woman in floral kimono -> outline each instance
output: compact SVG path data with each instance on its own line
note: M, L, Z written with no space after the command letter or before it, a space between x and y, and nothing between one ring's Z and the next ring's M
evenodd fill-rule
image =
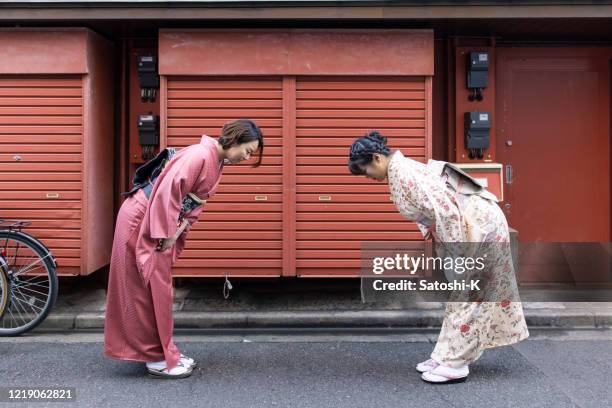
M388 179L392 200L402 215L409 220L416 222L425 238L432 238L443 246L453 242L458 247L465 242L481 242L494 248L490 269L485 289L494 293L494 301L448 301L441 331L436 345L429 359L415 366L425 381L432 383L443 383L464 381L469 373L468 365L477 360L485 349L512 344L525 339L529 335L518 294L509 244L509 234L507 222L493 195L487 191L473 179L451 164L432 160L426 165L404 156L399 150L392 154L386 144L386 139L377 132L372 132L352 143L350 151L349 168L352 173L380 181Z
M187 233L202 211L202 205L185 210L184 201L186 196L197 203L202 203L216 192L225 163L233 164L249 159L254 152L259 151L259 158L255 167L261 163L264 145L262 132L251 120L238 120L225 124L218 140L204 135L199 143L182 149L172 156L154 182L148 198L146 193L149 182L135 188L121 206L117 219L110 265L106 310L104 355L115 359L145 362L149 374L159 378L182 378L190 376L196 364L194 360L180 353L173 340L173 292L171 268L184 247Z

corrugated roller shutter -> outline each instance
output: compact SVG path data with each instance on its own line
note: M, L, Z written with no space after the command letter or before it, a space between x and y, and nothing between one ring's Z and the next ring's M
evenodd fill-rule
M362 241L393 241L422 240L422 236L414 223L409 223L400 216L391 202L387 183L380 183L351 175L347 166L349 146L355 138L361 136L368 130L378 130L389 139L390 148L400 148L404 154L420 161L426 161L426 95L424 78L391 78L369 79L360 78L326 79L307 78L297 81L297 275L306 276L357 275L360 267L360 250Z
M26 231L43 241L51 250L57 259L60 273L78 273L80 265L82 206L83 96L81 77L33 77L1 76L0 81L0 218L13 218L32 221L32 225Z
M233 119L248 118L255 120L264 134L266 143L264 164L258 168L252 168L248 165L229 165L225 167L221 183L216 195L207 202L198 222L190 232L186 248L172 271L176 275L204 276L209 275L222 276L226 272L234 276L250 276L281 275L282 264L282 171L281 166L282 96L282 79L244 78L234 80L214 78L181 78L167 79L166 126L168 146L182 147L199 142L202 134L218 137L223 124Z

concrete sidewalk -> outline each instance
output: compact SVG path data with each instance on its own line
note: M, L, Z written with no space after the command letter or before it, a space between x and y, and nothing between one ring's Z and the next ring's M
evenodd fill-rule
M229 299L224 299L222 294L223 282L222 278L210 279L193 279L181 278L175 283L175 328L180 329L245 329L280 328L436 328L440 327L444 309L444 302L415 302L408 307L391 303L384 304L362 303L358 279L332 279L232 280L233 288ZM81 278L60 279L60 294L54 310L38 330L102 330L104 326L104 314L106 294L106 284L97 279ZM541 302L542 295L528 290L521 290L525 314L529 327L572 328L612 328L612 302Z

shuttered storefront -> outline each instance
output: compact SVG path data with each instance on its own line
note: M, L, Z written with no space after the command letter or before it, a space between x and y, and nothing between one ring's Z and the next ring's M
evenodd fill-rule
M43 240L65 270L78 270L80 266L81 226L82 222L82 176L83 100L82 77L55 78L43 77L0 77L0 205L2 218L8 218L33 221L28 232Z
M0 218L24 220L32 224L23 230L39 239L50 249L58 264L59 275L89 274L109 263L113 232L113 127L112 82L111 45L87 29L0 29Z
M316 79L300 78L297 84L297 275L304 276L354 275L360 269L360 251L362 242L417 240L422 238L415 225L404 220L391 202L387 184L351 175L347 167L349 145L357 138L369 130L377 130L387 137L391 149L400 148L404 154L423 162L426 157L426 119L425 78L352 78Z
M247 165L229 165L224 168L222 182L216 194L205 205L205 210L199 221L190 232L188 243L175 267L175 275L227 274L234 276L269 275L281 275L282 245L282 169L281 165L282 103L282 81L278 79L243 78L239 79L207 78L169 78L167 82L167 145L180 148L199 142L203 133L218 138L223 124L235 118L251 118L261 126L266 142L264 165L254 169Z
M250 32L211 30L161 30L159 52L161 87L162 145L180 147L198 142L202 134L217 137L224 123L233 119L248 118L255 120L264 131L266 146L263 164L258 170L245 165L226 166L218 193L206 203L200 221L190 233L185 250L172 272L177 276L355 276L359 274L361 244L370 241L423 241L415 224L403 220L391 202L387 185L351 175L347 167L348 151L353 140L370 130L378 130L388 137L390 147L422 162L431 157L431 76L433 72L433 49L431 31L405 31L321 33L300 32ZM358 55L376 53L381 58L361 60Z

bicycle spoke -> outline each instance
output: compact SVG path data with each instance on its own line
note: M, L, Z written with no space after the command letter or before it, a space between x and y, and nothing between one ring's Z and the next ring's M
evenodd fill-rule
M17 303L12 301L11 302L11 306L13 306L15 307L15 311L21 319L23 322L23 324L24 326L28 324L28 320L27 322L23 316L22 316ZM15 296L11 295L12 300L16 299L15 298ZM23 310L22 308L21 310L25 312L24 308ZM17 323L17 320L14 321Z
M47 303L48 299L47 297L43 298L39 297L35 295L31 295L20 291L19 293L24 300L25 301L34 308L40 310L38 311L43 312Z
M15 289L22 290L27 290L44 296L48 296L48 294L47 293L43 293L30 288L27 286L19 286Z
M41 276L33 276L33 277L26 279L28 280L19 281L18 284L21 285L27 284L30 285L36 285L44 287L44 285L39 285L38 283L34 282L34 278L35 279L41 278Z
M36 263L36 261L40 258L36 255L34 255L26 258L24 257L20 259L20 265L14 264L10 265L12 270L16 273L17 273L24 268L26 268Z
M25 286L33 286L48 287L48 286L41 283L45 282L49 283L49 279L45 277L37 275L32 277L25 280L19 280L16 282L16 286L20 287ZM44 281L40 282L35 281L35 279L44 279Z
M38 313L35 308L31 307L32 305L26 300L15 294L14 300L18 302L21 306L22 310L25 312L24 316L28 316L28 307L34 314L34 318ZM28 319L31 320L33 319Z
M24 320L24 325L29 323L31 320L28 316L28 312L22 303L24 303L17 295L15 292L12 299L13 300L18 302L14 302L15 306L19 306L20 310L21 308L20 317L21 315L23 322Z
M7 311L10 315L12 319L15 323L16 324L18 324L17 320L14 316L11 309L12 305L10 305L7 310ZM10 328L14 327L16 326L11 325Z
M24 288L32 286L37 286L43 288L49 288L49 285L44 285L40 283L34 282L24 282L24 284L21 284L17 287ZM48 283L48 280L47 281Z
M12 288L15 290L20 294L22 295L22 297L27 299L29 297L42 302L46 302L45 301L41 299L41 296L45 298L47 297L47 294L45 293L34 291L30 289L26 288L24 289L35 293L28 293L21 290L25 288Z
M33 310L37 309L41 311L44 310L44 309L34 305L28 301L24 294L18 290L16 291L18 292L20 297L16 297L17 300L23 304L25 304L32 308ZM39 300L34 297L30 297L36 300L34 301Z
M28 272L34 268L39 266L35 265L39 263L39 258L35 257L31 257L30 259L26 260L29 262L31 258L32 261L31 263L22 262L22 265L11 265L11 270L13 271L13 275L16 276L24 274Z
M38 263L42 263L44 259L52 255L50 253L42 257L38 258L36 261L26 267L29 269L22 269L18 271L13 274L14 276L18 276L23 274L29 271L33 266L34 265Z

